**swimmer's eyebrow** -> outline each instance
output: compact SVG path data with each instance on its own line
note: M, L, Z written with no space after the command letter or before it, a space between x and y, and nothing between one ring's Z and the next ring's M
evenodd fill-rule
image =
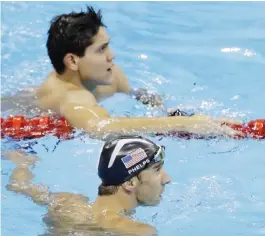
M110 41L110 39L107 40L109 41L99 44L98 48L104 47L109 45Z

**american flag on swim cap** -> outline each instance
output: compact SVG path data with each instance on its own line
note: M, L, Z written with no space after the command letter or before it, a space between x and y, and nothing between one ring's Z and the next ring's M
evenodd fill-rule
M129 154L121 159L127 169L138 163L147 157L146 153L145 152L142 148L140 148L135 151Z

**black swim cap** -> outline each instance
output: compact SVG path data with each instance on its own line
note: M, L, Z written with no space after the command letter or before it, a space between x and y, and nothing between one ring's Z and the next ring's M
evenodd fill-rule
M102 184L106 186L113 185L118 185L125 182L135 176L139 174L154 158L160 148L160 146L151 141L140 136L119 136L119 137L105 143L101 152L98 167L98 174L102 181Z

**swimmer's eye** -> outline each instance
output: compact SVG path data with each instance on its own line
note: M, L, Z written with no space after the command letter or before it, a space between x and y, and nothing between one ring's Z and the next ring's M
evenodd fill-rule
M152 165L152 170L156 172L158 172L162 169L164 162L165 161L161 161Z
M101 48L100 46L99 52L104 52L105 50L108 46L108 44L104 44Z
M159 165L156 167L155 166L155 171L158 172L161 170L163 165L161 164Z

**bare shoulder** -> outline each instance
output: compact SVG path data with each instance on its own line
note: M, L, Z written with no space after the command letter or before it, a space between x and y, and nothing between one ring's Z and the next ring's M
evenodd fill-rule
M112 71L113 69L114 76L117 81L117 86L118 84L117 89L118 91L116 92L129 93L130 89L130 87L128 79L124 72L121 70L119 66L115 64L115 66L114 64Z
M68 92L73 91L71 90L76 91L83 90L82 88L72 84L57 77L57 75L53 70L45 79L43 83L41 84L37 90L37 93L39 97L43 97L48 95L57 96L64 96L68 94Z
M81 89L71 89L64 94L64 98L63 98L65 102L75 104L82 104L91 105L95 105L97 102L93 94L87 90L83 89L79 88Z
M63 193L54 193L53 196L53 200L51 204L49 206L49 210L48 217L55 223L61 225L67 224L67 226L73 226L79 224L83 224L90 220L92 216L91 208L91 204L89 203L89 199L85 196L81 194Z
M52 86L54 86L56 81L55 78L56 80L56 76L54 72L55 71L53 71L49 73L43 82L37 89L37 94L38 96L42 96L46 94L47 92L51 92Z
M61 192L59 193L53 193L53 206L57 207L59 206L75 204L84 205L82 206L87 206L88 203L89 205L89 198L81 194L77 194L65 192Z
M98 128L98 121L105 118L109 117L108 112L102 107L98 105L94 96L87 91L81 91L75 90L77 91L69 91L60 104L60 114L66 118L71 125L77 128L82 128L89 132L95 132Z
M67 90L67 86L65 86L56 79L56 76L54 72L51 72L46 78L42 84L37 88L36 92L40 108L49 109L58 112L59 110L59 105L63 95L65 94Z
M150 225L132 220L131 219L119 216L114 216L116 217L111 218L111 220L105 221L103 227L112 230L114 230L120 233L125 233L129 235L153 235L157 235L157 232L155 228ZM114 226L115 228L115 229L113 228Z
M47 77L41 86L37 89L37 93L39 101L41 107L48 109L54 110L59 113L61 113L61 107L63 106L72 104L77 105L94 105L96 102L95 98L93 94L81 87L76 86L70 83L68 83L57 78L55 72L51 72Z

